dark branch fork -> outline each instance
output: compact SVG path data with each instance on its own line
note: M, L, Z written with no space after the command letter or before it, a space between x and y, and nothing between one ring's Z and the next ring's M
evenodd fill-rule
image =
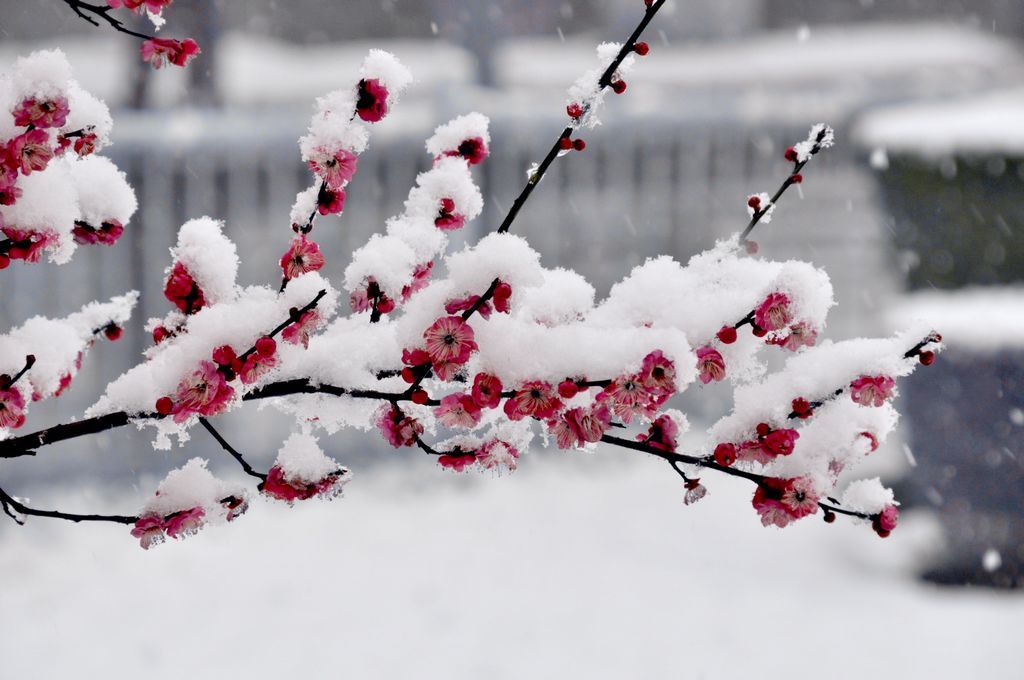
M809 153L808 158L802 161L794 161L794 166L792 171L782 183L775 193L769 200L768 204L755 210L748 225L739 236L740 243L746 242L749 235L766 214L771 211L778 201L791 185L799 183L798 176L810 160L822 150L821 145L828 131L828 127L823 127L819 133Z
M144 40L152 40L156 37L128 29L121 20L111 15L112 7L105 5L89 3L82 0L61 0L67 5L82 19L96 27L102 26L96 18L104 21L117 31Z
M570 139L575 127L570 125L563 129L537 168L530 176L526 184L513 203L509 211L496 231L500 233L508 232L531 195L561 151L562 139ZM655 0L647 8L643 17L613 60L601 75L598 82L599 91L610 86L612 77L627 56L633 51L637 41L666 0ZM493 297L500 282L496 277L487 289L471 307L462 313L461 317L465 322ZM418 389L429 370L429 366L417 368L416 380L408 387L410 393ZM589 108L589 103L584 110L583 116Z

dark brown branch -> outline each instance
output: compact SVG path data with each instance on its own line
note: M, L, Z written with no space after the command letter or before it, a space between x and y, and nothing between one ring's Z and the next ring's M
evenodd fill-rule
M129 35L145 40L153 40L155 36L145 34L127 28L121 20L111 14L112 8L106 5L94 4L80 0L61 0L67 5L82 19L96 27L102 26L96 18L101 19L117 31Z
M741 234L739 239L740 243L745 242L752 231L761 220L776 204L789 187L797 183L796 178L811 159L821 151L821 145L828 131L828 126L824 126L819 133L807 159L800 161L795 161L793 169L774 194L769 200L768 204L755 210L748 225Z
M221 446L227 452L240 464L245 473L262 481L267 480L267 475L256 471L251 466L238 451L233 448L223 437L209 422L205 417L199 417L199 421L204 428L210 433Z
M0 489L0 503L5 513L19 524L25 523L18 515L45 517L67 520L77 523L85 521L96 522L109 522L128 525L134 524L139 518L135 516L85 514L68 513L48 510L41 510L29 507L17 500L2 489Z

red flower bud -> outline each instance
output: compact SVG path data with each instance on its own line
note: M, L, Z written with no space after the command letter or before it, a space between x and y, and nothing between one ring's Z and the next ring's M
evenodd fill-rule
M785 152L784 156L787 161L793 162L797 162L798 158L797 153L794 147L788 147Z
M771 427L766 423L761 423L757 424L756 430L757 434L762 437L768 435L771 431Z
M727 467L731 466L736 460L736 449L734 445L730 443L721 443L714 449L714 460L720 465Z
M104 333L107 339L111 341L117 341L123 336L123 329L118 325L114 323L109 323L104 329Z
M586 147L586 142L582 139L577 139L573 141L573 148L577 151L583 151Z
M276 342L272 337L264 336L256 341L255 346L257 353L262 357L272 357L276 350Z
M792 175L790 179L793 184L798 184L802 183L803 179L803 178L802 174L797 173Z
M625 92L627 88L626 82L622 80L618 80L611 83L611 87L616 94L621 94Z
M558 144L560 149L565 150L570 150L573 146L573 141L568 137L561 137Z
M751 208L755 210L759 210L761 205L761 201L760 197L756 196L751 196L748 200L747 205Z
M737 332L735 328L731 326L724 326L717 332L717 338L724 344L733 344L737 339Z
M633 50L636 53L641 56L646 56L649 52L649 45L645 42L639 42L634 45Z
M411 393L410 397L412 402L421 405L426 404L429 399L429 397L426 391L422 389L418 389Z
M415 373L411 367L404 367L401 372L401 376L406 383L412 384L416 378Z
M579 393L580 389L573 379L567 379L558 384L558 392L561 397L565 399L570 399L574 397Z
M163 415L167 415L171 413L174 405L172 400L168 397L165 396L158 399L155 405L157 413Z
M566 109L567 113L571 118L575 119L581 117L583 114L583 108L577 103L573 103L568 105Z
M933 364L935 360L935 353L931 351L922 351L919 355L919 359L921 364L925 366L929 366Z

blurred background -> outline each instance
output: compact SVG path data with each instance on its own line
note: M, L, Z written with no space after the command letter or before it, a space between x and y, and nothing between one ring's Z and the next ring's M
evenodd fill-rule
M516 225L550 265L574 268L589 278L601 294L647 257L668 252L681 261L745 225L747 194L774 190L789 168L782 151L821 121L837 129L837 146L817 158L756 237L766 257L808 259L830 272L838 301L826 336L835 339L890 332L909 315L927 318L947 338L949 352L901 385L902 429L869 471L896 486L909 522L881 545L864 526L761 531L740 486L684 510L668 472L610 451L572 461L536 452L512 478L450 481L439 470L384 449L375 434L341 433L328 445L375 493L394 494L397 506L364 493L296 518L278 508L271 525L298 554L332 541L314 568L263 545L258 527L194 539L141 556L111 527L0 526L0 574L35 573L34 588L1 593L0 604L37 609L58 603L44 562L66 555L86 579L97 577L115 609L137 607L131 588L150 588L146 573L191 579L217 559L268 559L256 576L221 575L240 589L264 582L294 589L281 560L324 588L339 571L414 608L399 637L459 649L459 675L513 677L575 658L593 676L642 667L654 677L684 668L655 641L698 624L680 611L693 604L713 627L787 603L804 607L848 589L831 613L877 635L876 648L929 653L931 678L988 669L992 677L1011 677L1000 651L1023 611L1018 594L1024 558L1024 200L1024 2L1004 0L671 0L645 35L653 50L631 73L627 94L609 99L602 126L587 134L588 150L557 164ZM367 48L389 49L411 68L418 81L374 135L350 189L344 216L317 222L330 276L339 277L350 253L398 211L416 175L430 164L422 143L435 126L473 109L491 116L492 154L477 173L488 208L461 236L470 243L495 226L564 122L565 89L593 63L596 42L624 39L643 13L641 0L381 0L335 3L318 0L175 0L163 35L197 38L204 52L188 69L152 71L137 58L137 41L84 23L60 0L0 0L0 69L34 48L59 47L68 54L78 80L114 110L114 145L106 152L129 174L141 207L115 249L81 248L68 266L13 267L2 275L0 329L37 314L59 315L132 288L142 292L141 308L120 345L98 345L68 395L32 409L31 430L79 414L148 344L141 321L167 312L161 280L180 223L204 214L225 220L242 258L242 284L272 282L288 238L289 205L310 179L296 149L316 96L352 82ZM215 471L237 474L204 439L171 453L151 452L148 436L116 432L51 448L36 460L5 461L0 472L8 490L66 510L67 479L82 510L110 503L129 512L165 472L192 455L208 456ZM286 434L287 421L263 411L225 416L225 435L266 467ZM733 609L708 594L671 593L629 580L676 557L680 583L702 583L722 573L742 580ZM594 606L607 587L618 593L599 617L602 632L560 649L541 636L544 607L564 626L594 626ZM360 627L354 611L336 624L360 640L360 663L414 672ZM697 432L730 408L728 392L709 390L683 400ZM772 594L737 563L755 558L753 545L785 572ZM606 651L625 620L638 616L647 622L625 652ZM697 661L698 677L728 677L753 660ZM479 570L501 571L513 563L519 575L503 600ZM177 589L172 621L188 627L190 608L213 602ZM504 643L537 655L484 663L484 650L504 650ZM562 583L551 583L543 555L557 545ZM446 570L429 579L414 564L442 554ZM827 660L846 649L829 637L812 645ZM553 525L538 507L558 512L557 498L577 508ZM65 634L89 600L51 622ZM274 604L291 617L305 612L302 597ZM387 588L373 577L384 559L395 571ZM879 670L863 658L833 676ZM140 668L161 656L146 646L133 652ZM895 600L906 608L880 623L879 610ZM199 645L188 659L214 659L218 651ZM0 643L0 649L29 644L24 632ZM364 592L360 617L380 604ZM538 541L535 551L512 550L530 537ZM950 631L977 624L967 641ZM575 479L556 491L552 474ZM690 649L719 650L714 638ZM252 606L239 589L234 607ZM452 511L473 519L447 524ZM298 638L285 647L307 652Z

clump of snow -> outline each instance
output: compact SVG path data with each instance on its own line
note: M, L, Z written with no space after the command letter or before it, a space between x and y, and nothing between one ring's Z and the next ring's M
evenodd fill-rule
M388 101L389 107L394 105L398 101L405 90L413 81L412 73L392 53L379 49L371 49L363 62L360 72L361 78L368 80L373 79L379 80L388 90Z
M102 156L90 155L77 162L70 164L71 179L77 192L80 219L95 227L113 219L125 225L135 212L138 206L134 191L128 183L126 175L115 166L113 162Z
M598 67L587 71L576 80L569 89L567 104L577 104L585 111L584 115L573 123L579 127L592 128L600 124L598 113L608 89L600 87L600 79L605 70L612 64L622 47L620 43L604 42L597 47ZM629 53L612 75L611 82L622 79L628 74L635 62L635 54Z
M345 286L347 290L353 291L361 287L367 279L372 277L390 298L400 298L402 289L411 279L417 263L416 253L398 237L374 234L366 244L354 252L352 261L345 271Z
M307 433L295 432L287 438L279 450L275 465L280 467L286 480L301 482L307 484L313 484L320 481L329 474L343 470L336 462L324 454L315 437Z
M868 514L875 514L881 512L887 505L897 505L892 490L883 486L879 478L872 478L868 479L856 480L848 485L841 498L841 503L844 508Z
M229 301L234 297L236 288L235 283L239 264L235 244L222 233L223 222L206 217L189 220L179 230L177 244L171 250L172 262L182 262L202 290L207 301L211 304ZM170 275L170 267L166 272Z
M462 142L468 139L481 138L485 145L490 146L489 119L481 113L473 112L456 118L437 128L434 133L426 142L426 149L429 154L435 157L441 156L447 151L457 149Z
M37 51L26 57L20 57L15 64L12 80L14 94L19 100L29 98L51 100L66 96L72 77L71 68L65 55L60 49Z
M245 498L248 494L241 485L227 483L214 476L207 468L207 461L198 457L190 459L182 468L170 471L159 485L154 496L144 505L142 514L152 514L163 516L198 507L204 510L203 520L216 522L227 520L227 510L220 501L228 497Z
M22 195L13 206L0 206L0 220L5 227L37 231L52 235L53 241L46 249L50 261L59 264L69 262L76 247L72 234L79 211L77 196L68 162L52 161L45 171L37 172L19 178L18 186L22 191Z

